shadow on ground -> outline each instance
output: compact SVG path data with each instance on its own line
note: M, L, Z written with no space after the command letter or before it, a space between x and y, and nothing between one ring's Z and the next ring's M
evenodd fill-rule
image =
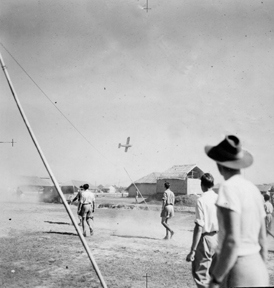
M144 239L157 240L161 240L160 238L156 238L141 236L137 236L123 235L112 235L112 236L124 238L133 238Z
M78 234L69 232L65 232L51 231L47 231L49 232L44 232L42 233L49 234L56 234L63 235L74 236L78 236Z
M65 225L73 225L71 223L63 222L59 222L47 221L43 221L46 223L52 224Z

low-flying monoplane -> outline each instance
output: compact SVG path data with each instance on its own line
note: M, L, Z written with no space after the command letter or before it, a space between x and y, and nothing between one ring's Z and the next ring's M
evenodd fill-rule
M125 152L127 152L128 148L132 147L133 146L129 144L130 142L130 137L127 138L127 143L125 144L121 144L120 142L118 148L123 147L125 147Z
M1 145L3 143L11 143L13 147L15 145L13 144L17 142L15 142L14 142L13 138L11 142L6 142L0 141Z

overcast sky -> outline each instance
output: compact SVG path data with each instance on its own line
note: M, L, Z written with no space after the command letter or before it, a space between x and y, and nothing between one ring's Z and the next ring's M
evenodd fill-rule
M244 147L254 155L254 164L244 172L245 176L257 184L273 182L274 136L273 132L274 76L274 1L241 1L171 0L149 0L150 11L143 10L146 0L94 0L90 1L50 0L45 1L31 0L0 0L0 30L1 44L0 49L17 94L37 139L55 176L59 181L84 180L97 184L113 184L127 186L131 181L124 169L136 180L152 172L163 172L174 165L195 164L205 172L211 172L218 183L222 180L213 161L204 154L204 145L217 145L228 133L239 135ZM48 176L19 113L3 73L0 77L0 141L16 141L15 146L0 144L1 173L7 183L18 174L25 175ZM118 143L124 143L129 135L133 146L127 153L118 148ZM48 97L43 94L3 47L5 47Z

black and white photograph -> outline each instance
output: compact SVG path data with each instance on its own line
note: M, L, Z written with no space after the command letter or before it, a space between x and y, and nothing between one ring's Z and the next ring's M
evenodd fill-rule
M161 288L274 287L274 171L272 163L274 159L274 1L267 0L47 0L0 0L0 7L0 208L1 212L0 239L0 287L7 288L105 287L112 288Z

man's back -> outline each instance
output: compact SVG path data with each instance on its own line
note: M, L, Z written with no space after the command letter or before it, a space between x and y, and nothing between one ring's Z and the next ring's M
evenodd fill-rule
M203 193L201 197L197 199L196 210L196 223L203 227L203 233L206 232L218 231L218 229L217 208L215 204L217 200L218 196L213 190L209 190L209 191Z
M169 189L167 189L164 193L163 200L167 201L166 202L166 205L174 205L175 201L175 196L173 192Z
M82 192L81 198L80 200L82 204L90 204L88 203L92 204L95 200L95 197L93 193L91 191L87 190L86 190Z

